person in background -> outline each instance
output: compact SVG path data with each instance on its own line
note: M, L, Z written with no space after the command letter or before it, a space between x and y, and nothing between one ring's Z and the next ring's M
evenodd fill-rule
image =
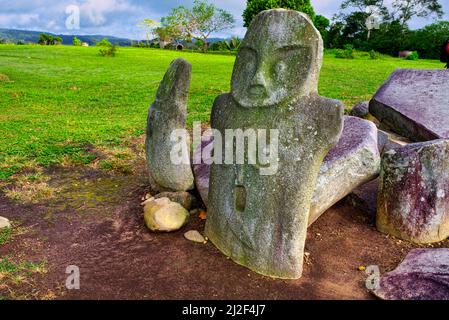
M449 69L449 40L448 38L442 46L441 52L441 56L440 61L444 63L446 63L446 68Z

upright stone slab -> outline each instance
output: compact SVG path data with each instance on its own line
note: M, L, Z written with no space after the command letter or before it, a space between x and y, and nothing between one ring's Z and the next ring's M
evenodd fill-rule
M322 38L307 16L296 11L277 9L261 12L254 20L250 26L237 56L231 83L231 93L219 96L214 103L211 119L212 128L217 129L223 136L227 129L279 130L277 169L272 175L262 175L263 164L213 164L211 168L208 217L206 224L206 235L222 252L238 263L264 275L281 278L300 278L303 268L303 256L310 206L319 170L325 156L338 141L343 125L343 105L338 101L323 98L316 94L323 52Z
M151 106L149 110L147 125L146 150L147 164L150 177L150 184L155 191L185 191L193 188L193 174L190 164L188 136L185 136L185 142L172 140L172 132L178 129L182 130L185 129L188 92L190 84L191 72L191 65L186 61L182 59L176 59L170 66L161 83L157 92L155 101ZM183 161L173 162L171 156L172 150L184 149L184 154L180 151L180 157ZM180 148L180 144L185 143L184 148Z
M389 78L376 93L370 103L370 113L383 123L385 123L397 133L414 141L425 141L443 138L449 138L449 92L448 88L449 78L449 72L446 70L428 70L400 69L393 72Z
M430 142L410 144L404 147L387 151L384 155L382 160L380 180L380 188L378 196L378 205L376 223L379 231L399 238L417 243L429 243L441 241L449 237L449 140L438 140Z

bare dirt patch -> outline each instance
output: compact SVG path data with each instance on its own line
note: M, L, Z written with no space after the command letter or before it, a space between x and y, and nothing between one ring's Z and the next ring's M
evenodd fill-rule
M182 235L190 229L203 230L205 221L193 214L188 225L178 232L167 234L152 234L143 225L143 211L140 205L141 197L149 191L142 159L133 166L132 175L92 168L69 167L47 170L48 186L59 190L57 196L34 203L23 203L7 198L4 193L0 193L0 216L5 216L28 231L16 235L0 246L0 258L5 257L16 263L24 262L39 266L45 265L44 272L32 272L21 282L7 281L7 288L0 286L0 297L10 299L19 298L42 299L374 299L365 287L366 274L359 267L378 265L383 273L393 269L405 256L414 245L385 236L376 231L371 218L352 208L343 201L327 212L309 229L306 247L307 256L303 278L294 281L276 280L258 275L234 263L221 254L211 243L199 244L187 241ZM69 290L65 289L66 269L70 265L79 266L81 274L81 290ZM448 247L448 241L437 245Z

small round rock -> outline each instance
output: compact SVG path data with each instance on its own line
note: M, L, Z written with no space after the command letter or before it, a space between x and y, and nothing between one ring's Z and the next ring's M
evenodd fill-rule
M11 224L9 220L7 218L3 217L0 216L0 229L7 228L11 228Z
M156 199L146 204L144 208L144 218L146 226L153 232L169 232L176 231L183 227L187 221L189 216L189 212L183 207L179 204L171 201L167 198L162 198L160 199Z
M187 240L192 241L198 243L205 243L206 241L206 240L198 231L194 230L190 230L184 234L184 236Z

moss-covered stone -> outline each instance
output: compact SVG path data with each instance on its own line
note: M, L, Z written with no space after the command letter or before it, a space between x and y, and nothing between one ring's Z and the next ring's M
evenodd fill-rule
M298 12L280 9L265 11L258 15L249 28L237 57L233 73L231 93L217 97L212 111L211 122L213 128L224 134L227 129L279 130L278 169L273 175L260 175L261 166L252 164L213 164L211 168L208 215L206 225L207 236L220 250L236 262L264 275L280 278L299 278L302 273L304 247L310 206L319 170L325 156L338 141L343 125L343 107L340 102L323 98L317 95L317 86L323 51L321 36L307 16Z
M191 70L191 65L183 59L176 59L170 66L161 83L158 90L155 101L151 106L149 110L147 125L146 152L148 169L150 176L150 182L154 191L185 191L193 188L193 174L191 169L189 155L186 154L181 164L174 163L171 158L171 153L175 145L180 143L171 140L171 135L173 131L178 129L185 130L186 120L188 91L190 86ZM186 143L185 150L190 150L188 139L186 135Z
M385 153L382 160L377 215L377 228L382 232L417 243L429 243L442 241L449 236L449 140L437 140L433 142L410 144L402 148L393 149Z
M144 208L144 218L146 226L153 232L170 232L178 230L186 223L189 216L189 212L183 207L179 204L175 202L171 202L168 198L159 198L161 199L156 199L147 203Z
M315 221L328 209L355 189L365 183L377 177L380 170L380 157L377 142L377 129L372 122L354 117L349 116L345 116L343 133L339 141L336 146L332 148L322 163L318 177L312 200L308 224L310 225ZM203 138L201 146L195 150L195 157L201 157L204 161L193 166L196 186L206 206L208 206L210 171L210 163L212 158L211 149L213 149L213 136Z

